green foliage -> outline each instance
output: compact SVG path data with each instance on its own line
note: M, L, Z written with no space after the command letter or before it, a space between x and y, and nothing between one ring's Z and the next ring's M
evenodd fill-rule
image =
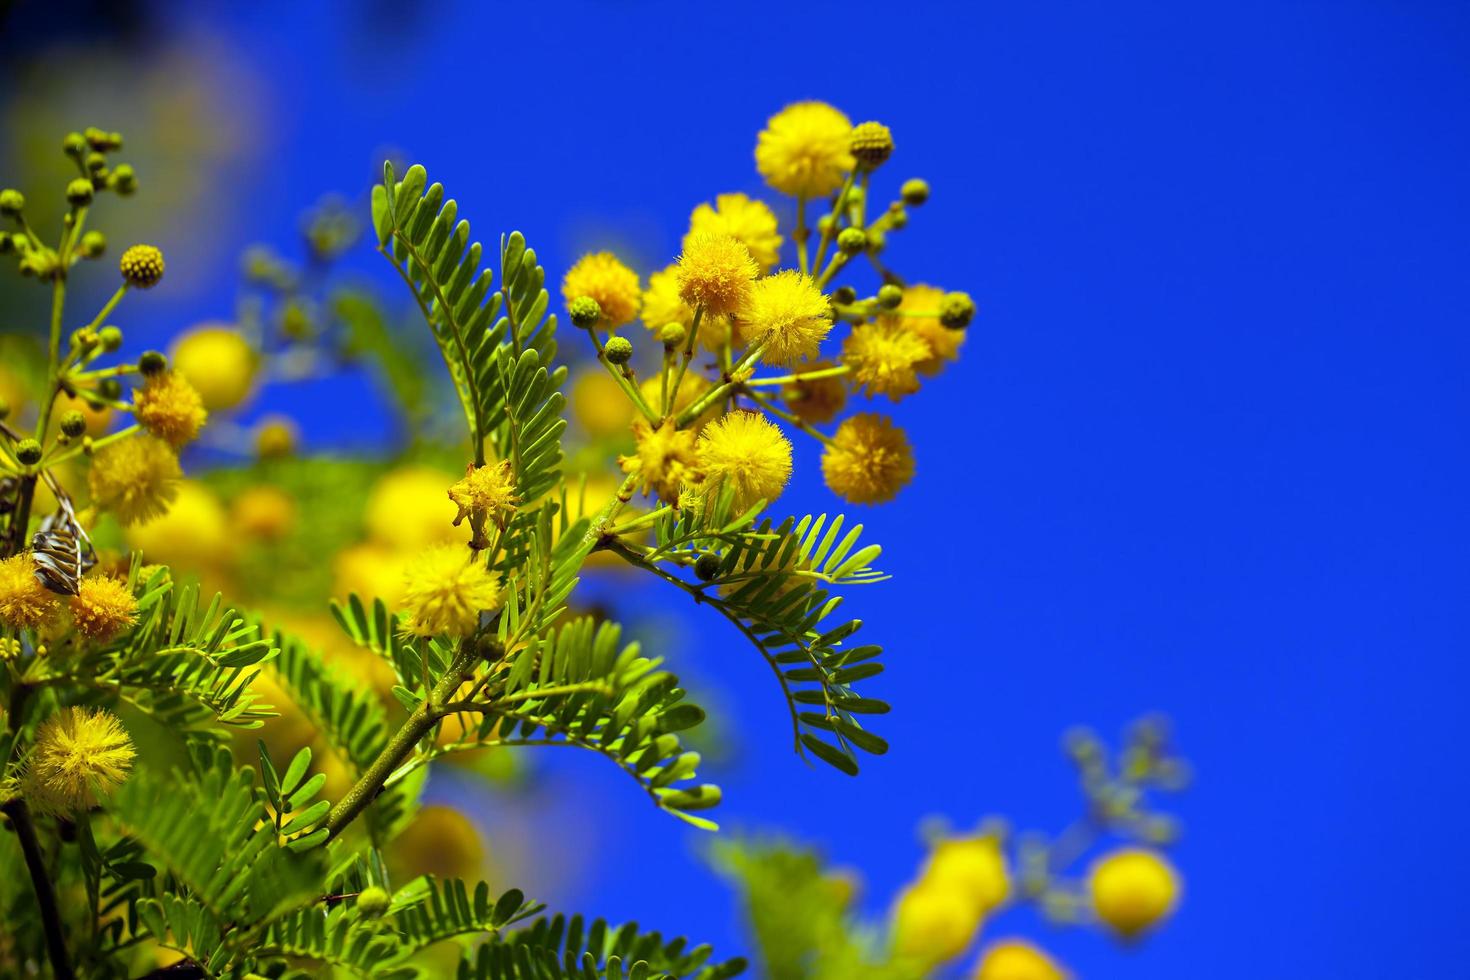
M711 948L705 945L689 949L684 939L665 941L659 933L640 933L635 922L614 928L599 918L586 925L579 915L568 919L559 915L484 946L460 963L458 980L676 980L723 980L743 972L746 963L739 959L710 964Z

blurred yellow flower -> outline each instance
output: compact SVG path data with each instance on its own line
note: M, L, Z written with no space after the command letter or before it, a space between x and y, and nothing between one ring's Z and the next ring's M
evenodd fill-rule
M261 484L247 488L238 495L231 506L231 521L236 528L247 536L269 541L281 540L294 528L297 508L295 500L283 490L274 486Z
M817 424L830 423L840 412L847 401L847 391L842 376L830 376L812 379L800 379L783 387L782 396L787 408L805 422ZM798 373L815 373L835 366L829 361L818 361L802 367Z
M1089 888L1095 913L1101 921L1124 938L1137 937L1171 914L1177 904L1181 886L1177 875L1171 864L1160 853L1140 848L1120 848L1100 857L1092 866L1089 877Z
M113 513L125 527L163 515L178 495L182 474L175 451L166 443L152 436L140 434L111 443L98 451L93 459L88 478L93 505Z
M1008 865L999 839L990 833L941 840L934 845L922 875L923 882L960 892L968 896L982 914L987 914L1002 904L1010 895L1010 881Z
M586 254L568 270L563 280L562 293L568 306L579 297L588 296L597 301L601 311L601 325L606 329L613 330L635 320L639 315L640 287L638 275L609 251Z
M946 294L944 290L924 284L915 284L905 287L900 305L892 312L880 315L878 322L887 325L897 325L923 339L930 349L930 356L914 365L921 374L932 375L939 373L947 362L957 360L965 331L946 328L939 322L938 315L941 304Z
M570 402L573 417L585 433L595 439L603 439L625 432L635 412L633 405L614 379L599 366L591 366L578 371L571 385Z
M264 460L284 458L291 455L295 452L299 439L299 435L296 424L291 418L281 415L270 415L261 419L255 427L255 451L258 457Z
M149 562L181 566L195 571L220 569L229 565L233 552L233 536L224 506L212 490L194 480L179 483L177 497L166 513L145 523L129 528L126 538L130 546L142 552Z
M890 322L857 325L844 343L841 360L852 369L852 379L870 395L885 394L895 401L920 390L916 367L931 357L930 346L917 335Z
M452 525L458 509L447 495L446 488L454 479L440 470L422 465L408 465L390 471L374 485L365 507L365 520L370 537L375 541L402 551L417 552L432 544L451 541L468 542L468 530L458 530Z
M394 842L389 852L389 861L397 866L398 876L404 879L417 875L430 874L441 878L462 877L476 878L482 874L486 860L486 849L474 825L458 810L441 804L430 804L424 806Z
M792 196L812 198L830 194L842 185L845 175L855 165L849 146L852 125L847 116L829 104L817 101L806 101L789 105L770 118L765 129L759 134L755 154L757 169L770 187Z
M894 952L902 958L930 967L946 962L960 955L971 943L982 925L983 915L966 893L921 882L907 887L900 896L894 910L893 921Z
M824 479L830 490L847 501L859 504L875 504L892 500L914 475L914 459L905 434L885 417L876 414L867 413L851 416L840 425L831 443L824 450L821 461Z
M691 215L689 230L684 239L684 249L688 248L692 237L701 233L721 234L735 239L745 246L763 274L778 262L782 240L775 215L767 204L741 193L717 194L714 206L704 202L696 206Z
M343 599L354 592L370 602L372 598L381 598L391 609L401 605L404 591L404 570L410 557L408 553L374 542L364 542L343 548L333 559L334 586L333 594Z
M198 393L205 408L212 412L235 409L249 397L254 381L258 362L258 354L237 330L226 324L209 324L196 327L182 334L173 345L170 358L174 369L188 381Z
M1003 939L991 943L984 951L973 976L973 980L1067 980L1068 973L1039 948L1022 939Z

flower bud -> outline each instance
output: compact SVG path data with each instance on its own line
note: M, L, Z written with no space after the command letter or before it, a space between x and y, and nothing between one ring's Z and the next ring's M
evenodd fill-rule
M87 149L87 143L82 134L73 132L65 137L63 141L63 151L68 155L80 159Z
M84 233L77 247L77 251L80 256L86 258L98 258L104 253L106 246L106 238L102 232L94 230Z
M888 159L894 148L892 136L888 128L880 123L870 121L858 124L852 131L850 139L850 151L861 168L868 170L874 170Z
M706 552L700 555L694 565L695 574L703 581L708 581L714 578L720 572L721 560L718 555Z
M108 180L108 186L116 193L122 196L128 196L134 193L138 187L135 172L129 164L119 164L112 171Z
M908 220L908 214L906 209L901 205L895 204L889 208L888 222L890 227L896 229L901 229L907 226Z
M72 348L87 353L96 348L100 341L97 331L88 325L73 331L70 340Z
M91 180L84 178L77 178L69 183L66 192L68 202L77 207L86 206L92 202L94 191Z
M952 292L945 295L941 301L939 317L940 323L945 327L951 329L962 329L968 326L976 312L975 304L968 294L961 292Z
M901 187L900 192L903 203L910 207L920 206L927 202L930 192L929 184L921 179L916 178L905 181Z
M122 386L120 381L115 378L105 378L99 382L97 390L100 396L110 401L116 401L122 396Z
M593 329L601 318L601 308L597 301L589 296L580 296L573 300L569 306L569 314L573 325L581 329Z
M153 246L145 244L138 244L129 247L121 256L119 266L122 276L127 283L138 288L151 288L161 280L165 267L163 255L160 250Z
M138 363L138 370L145 376L153 376L167 369L167 360L161 352L151 350L143 353L140 357Z
M833 304L842 305L849 305L853 303L857 300L857 295L856 291L852 286L844 284L836 288L831 294L830 299Z
M868 246L868 235L863 229L855 227L849 227L844 229L837 235L837 247L844 253L851 255L861 252Z
M59 426L62 433L69 438L75 438L83 434L86 430L86 418L79 410L70 410L63 414L59 421Z
M896 309L902 301L903 295L903 289L894 283L886 283L878 290L877 297L880 306L886 309Z
M356 908L359 914L368 919L377 919L382 917L387 911L391 903L391 897L386 890L378 886L369 886L359 893L356 903Z
M23 194L17 190L8 188L0 191L0 214L9 217L18 217L25 206L25 199Z
M42 459L42 446L35 438L26 438L18 443L16 449L16 458L22 465L34 465Z
M102 153L94 151L88 154L85 159L85 165L87 170L91 173L95 174L100 173L106 169L106 158Z
M687 330L682 323L673 322L663 326L659 332L659 339L667 348L676 348L683 344L687 338Z
M608 339L605 348L605 355L608 362L615 365L626 364L631 358L633 354L633 347L631 343L626 337L614 336Z
M103 327L98 333L99 342L104 352L113 353L120 349L123 341L122 331L117 326L109 325Z

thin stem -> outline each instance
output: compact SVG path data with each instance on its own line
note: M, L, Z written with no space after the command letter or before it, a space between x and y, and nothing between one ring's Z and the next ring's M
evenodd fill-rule
M847 252L837 250L833 255L828 264L815 282L818 289L823 289L831 280L846 264L850 257Z
M124 282L98 312L89 325L91 329L97 329L102 326L103 322L117 306L129 288L129 284Z
M695 309L690 329L677 371L664 410L664 420L672 413L672 405L677 402L682 383L690 363L704 312L704 305L699 305Z
M24 800L16 799L3 806L3 812L9 817L21 846L41 916L52 970L57 980L72 980L75 976L65 942L63 927L56 898L30 812Z
M855 171L849 172L829 214L829 219L821 237L812 268L822 265L825 260L827 249L835 237L839 216L846 205L847 197L853 185L855 175Z
M766 345L766 339L762 338L750 346L738 361L730 368L724 381L707 391L678 414L675 419L675 427L682 427L705 412L712 404L737 389L743 390L743 383L732 380L762 353Z
M754 391L747 391L748 395L766 411L777 416L829 446L835 445L835 441L799 417L777 406L767 395Z
M665 514L672 512L676 509L671 505L664 505L632 520L625 524L608 528L605 533L612 535L620 535L628 532L654 523Z
M808 247L808 240L810 232L806 225L807 200L805 195L798 195L797 202L796 222L792 237L796 245L799 269L803 275L810 275L810 270Z
M800 372L779 376L760 378L753 378L743 383L747 387L778 386L841 376L850 372L850 367L844 364L812 371Z
M44 465L48 467L54 466L73 458L82 453L89 451L93 452L138 433L141 429L140 425L135 424L93 440L88 443L82 442L68 448L63 452L56 455L45 461Z

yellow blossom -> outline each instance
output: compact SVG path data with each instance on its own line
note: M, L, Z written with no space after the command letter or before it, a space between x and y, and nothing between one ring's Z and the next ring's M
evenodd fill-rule
M782 396L788 409L805 422L821 424L831 422L844 407L847 396L846 387L841 376L830 376L815 378L801 378L783 387ZM819 361L804 366L798 374L812 374L834 367L829 361Z
M973 980L1067 980L1068 973L1040 949L1023 939L1014 938L998 940L990 944L984 951L973 976Z
M793 270L785 270L757 281L739 321L742 342L749 344L764 343L761 360L767 364L788 365L803 359L814 358L832 326L828 301L811 278Z
M487 855L481 838L473 823L458 810L441 804L429 804L422 807L396 840L389 852L389 861L396 877L406 880L418 875L431 874L442 878L457 877L480 878L483 874Z
M958 891L968 896L982 914L987 914L1002 904L1010 895L1009 869L999 839L991 833L942 840L933 847L922 875L923 882Z
M1140 848L1120 848L1099 858L1092 866L1089 877L1089 887L1095 912L1101 921L1125 938L1136 938L1169 915L1176 906L1180 890L1179 880L1173 867L1160 853Z
M644 324L656 338L663 327L675 322L688 330L693 324L693 309L680 294L677 263L650 274L648 287L643 294L642 317ZM732 338L729 317L706 314L701 317L698 341L701 347L712 352L717 351Z
M601 325L607 329L615 329L636 319L639 313L640 287L638 275L609 251L586 254L570 268L563 279L562 294L568 306L579 297L588 296L597 301L601 311Z
M571 385L570 404L573 417L588 436L606 438L623 433L629 425L635 410L631 402L615 380L599 366L592 366L578 371Z
M677 265L677 277L681 298L692 307L703 307L704 316L721 316L738 313L750 297L752 281L759 273L758 267L745 246L729 235L700 232L687 237Z
M28 551L0 561L0 622L12 629L34 629L48 623L59 609L58 597L45 588L35 574L35 562Z
M375 542L364 542L343 548L333 559L333 595L342 598L354 593L366 598L380 598L391 608L401 606L404 589L404 571L410 557L403 552Z
M401 551L415 553L432 544L452 541L467 542L468 536L454 528L453 522L457 509L445 494L445 487L452 479L438 469L420 465L410 465L394 469L379 479L372 489L366 502L364 516L370 537L376 542Z
M864 324L855 327L843 345L842 362L851 367L853 380L870 395L884 394L896 401L919 390L916 366L932 357L929 345L917 335L889 322Z
M130 737L118 718L109 711L82 707L66 707L49 716L39 727L27 764L22 788L29 801L42 811L63 814L91 808L126 779L135 753Z
M670 410L676 415L691 405L710 390L711 384L707 379L690 371L685 374L676 391L671 391L673 404ZM657 413L662 414L664 410L663 400L664 384L661 376L656 374L640 383L639 390L647 405ZM719 415L723 403L717 399L701 416L693 421L689 428L697 430ZM672 380L668 383L672 389Z
M777 263L782 240L775 215L765 203L740 193L718 194L714 206L704 202L695 207L691 215L689 230L684 239L684 246L687 250L691 238L696 234L707 233L727 235L742 243L764 273Z
M205 408L211 412L233 409L245 401L253 386L258 359L256 352L238 331L226 324L210 324L197 327L181 335L172 347L171 362L175 371L190 383L198 393Z
M895 951L900 957L930 967L943 963L960 955L970 944L983 922L983 914L963 892L921 882L910 886L902 893L894 909L893 938Z
M739 411L725 414L702 430L696 447L698 466L709 488L717 492L727 485L734 488L733 511L740 514L761 500L771 503L780 495L790 477L792 469L792 447L780 429L759 413Z
M698 474L695 447L695 432L689 429L677 430L670 419L656 429L642 418L634 423L633 430L636 442L635 452L630 456L619 456L619 462L625 472L639 476L642 493L646 494L651 490L666 502L677 503L681 486L695 482Z
M77 596L70 597L69 606L76 631L89 640L105 642L136 622L137 603L133 594L121 580L110 576L97 575L82 578Z
M404 571L402 603L409 617L407 630L415 635L427 637L443 634L462 637L475 632L481 612L495 612L502 602L502 587L483 562L462 546L446 544L434 547L409 562Z
M123 525L131 525L157 517L167 511L169 505L177 496L182 475L175 452L167 443L150 435L136 435L107 445L95 454L88 476L93 504L114 514Z
M183 566L191 570L216 570L227 565L233 552L234 538L226 509L212 489L195 481L184 481L179 484L177 496L165 514L130 528L126 536L129 546L142 552L149 561Z
M840 425L832 443L824 451L821 462L825 483L835 494L852 503L873 504L889 501L913 478L914 462L912 451L902 430L892 425L890 420L877 414L865 413L850 417Z
M207 414L198 392L177 371L165 370L148 377L143 386L135 392L133 410L136 419L147 431L164 440L177 449L195 438L206 420Z
M489 545L483 536L483 528L490 520L503 528L518 504L511 464L507 459L477 467L471 464L467 467L466 475L449 488L448 497L459 508L452 524L456 527L468 517L473 531L474 547L481 548Z
M293 454L299 441L299 433L295 422L288 416L273 414L262 418L256 426L254 436L256 453L259 458L265 460L284 458Z
M766 128L759 135L755 153L757 168L770 187L789 195L808 198L819 197L837 190L855 163L850 151L851 123L847 116L832 106L818 101L806 101L789 105L770 118Z
M296 502L289 494L277 487L263 484L247 488L236 497L231 508L231 520L234 526L250 537L273 541L283 538L293 529L296 516Z
M898 325L924 340L930 349L930 356L914 365L920 374L931 375L939 373L946 362L957 360L965 331L945 328L938 319L941 303L946 295L944 290L924 284L916 284L905 287L900 305L892 312L879 316L879 323Z

